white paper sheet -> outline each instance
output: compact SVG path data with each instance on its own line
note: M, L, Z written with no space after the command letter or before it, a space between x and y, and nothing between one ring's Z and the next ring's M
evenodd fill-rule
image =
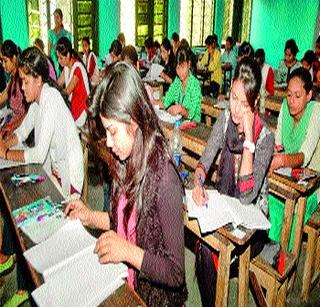
M181 119L181 115L178 115L174 116L169 113L166 111L162 109L155 108L155 112L160 120L167 123L174 124L176 121L177 120Z
M160 77L160 73L163 71L164 67L162 65L158 64L152 64L146 76L143 80L146 81L157 81L161 82L165 81L161 78Z

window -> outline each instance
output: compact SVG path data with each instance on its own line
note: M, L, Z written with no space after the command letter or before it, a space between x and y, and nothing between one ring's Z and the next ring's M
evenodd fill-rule
M144 40L148 37L153 37L153 39L158 41L161 45L162 40L167 34L167 13L168 9L167 4L167 0L155 0L151 1L145 0L136 0L136 46L144 46Z
M203 46L207 36L213 33L214 7L214 0L181 0L180 11L180 37L188 40L191 46Z
M250 33L251 16L252 6L252 0L225 0L224 13L223 38L225 38L230 35L238 42L249 41Z

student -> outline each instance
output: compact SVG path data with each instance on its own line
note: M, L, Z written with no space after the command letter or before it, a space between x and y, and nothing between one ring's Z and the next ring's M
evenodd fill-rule
M90 48L90 41L89 37L83 37L82 41L83 57L83 62L85 66L90 79L92 79L93 76L99 74L99 68L98 68L96 55L94 53Z
M120 32L117 38L117 40L121 43L122 49L126 46L126 41L125 36L123 32Z
M178 173L170 156L166 140L160 127L152 106L149 101L139 74L133 66L120 61L110 68L103 80L98 86L93 99L99 104L100 117L106 132L106 145L110 152L108 165L113 178L111 199L112 207L111 213L93 211L85 206L81 201L75 201L68 204L65 211L72 219L79 218L83 224L91 228L96 228L106 231L98 239L95 249L101 263L111 263L126 262L129 267L129 273L128 282L130 287L135 289L148 306L182 306L187 296L185 283L184 254L184 234L182 200L183 189Z
M261 86L260 95L262 90L264 91L264 96L270 95L274 95L274 75L272 67L268 64L265 63L265 54L264 49L257 49L255 53L255 59L259 66L261 70L262 78L262 82Z
M239 46L238 53L238 57L237 61L240 62L244 57L248 57L252 59L254 58L254 50L250 43L246 41L245 41Z
M231 36L227 37L225 45L225 50L221 58L222 70L224 71L232 69L231 70L231 79L233 78L235 70L237 63L237 55L233 47L233 40Z
M316 41L314 51L315 55L315 59L313 65L313 83L314 81L319 88L320 86L320 37L319 35ZM317 77L318 74L318 79Z
M56 80L56 75L52 60L48 57L47 58L47 59L49 67L49 75L55 82ZM44 45L43 41L39 38L36 38L34 42L34 46L38 48L43 54L45 54L44 49Z
M210 83L209 87L205 87L204 91L204 95L212 94L216 98L218 97L220 88L222 83L222 78L221 57L221 53L218 47L217 40L214 35L209 35L205 41L206 47L206 51L199 64L199 68L206 68L210 74Z
M207 192L203 193L203 189L199 179L205 180L208 172L216 156L221 148L221 157L218 169L218 177L216 187L219 192L239 199L241 203L246 204L253 203L261 209L263 213L267 215L268 209L268 203L267 199L268 187L266 176L273 152L274 140L273 134L255 111L257 107L261 82L261 72L256 62L249 58L244 58L238 65L235 72L235 77L232 85L230 99L230 109L223 112L218 118L214 125L204 153L201 158L195 171L193 198L198 205L203 206L207 201ZM216 255L211 253L205 245L201 245L196 255L196 270L203 306L214 306L215 298L216 278L216 268L212 261L212 257L217 259ZM266 232L257 232L256 244L251 255L259 253L264 242L267 238Z
M160 57L158 53L158 49L154 42L152 37L149 37L145 40L144 45L147 56L146 64L144 66L148 68L150 68L153 63L158 64L160 63Z
M200 84L199 82L190 71L191 63L191 49L181 46L178 49L176 57L176 68L177 76L174 81L170 86L166 94L163 99L155 102L156 105L157 103L160 107L164 107L167 111L173 115L182 115L183 117L192 121L200 122L201 118L201 102L202 98Z
M164 93L166 92L169 87L169 86L173 81L176 76L175 62L175 58L172 49L169 39L165 38L164 38L163 42L162 42L160 50L161 50L161 60L160 65L164 66L164 70L160 73L160 77L165 80L166 84L164 84Z
M3 106L9 100L9 106L12 112L12 116L11 117L0 131L1 137L6 137L10 136L13 132L21 123L25 115L26 111L26 107L24 95L22 88L22 82L18 72L18 57L20 53L20 48L11 40L6 40L1 47L1 57L2 65L5 71L10 75L10 79L4 91L0 93L0 106Z
M81 60L77 54L72 47L71 43L66 37L62 37L57 43L56 48L58 59L61 66L64 67L63 72L60 76L57 82L59 86L61 86L66 94L69 95L69 100L71 103L71 112L74 119L76 123L77 127L81 127L85 124L87 117L87 99L90 92L89 81L87 72Z
M286 57L282 60L280 62L276 76L276 80L277 84L288 83L288 79L291 72L295 69L301 67L301 62L296 59L296 56L299 51L298 47L294 39L290 39L286 41L285 46L284 52Z
M308 70L311 75L311 76L313 80L313 65L314 61L316 58L315 53L311 50L307 50L304 55L304 56L301 61L302 67Z
M19 61L19 71L22 81L22 87L24 91L27 102L31 104L27 114L20 127L5 141L0 139L0 159L19 161L29 164L38 163L43 165L44 169L50 178L55 182L65 197L72 196L78 198L81 193L84 175L83 170L83 158L82 149L75 125L71 115L61 94L52 80L49 76L49 69L46 56L34 46L25 50L22 54ZM13 260L12 256L15 252L11 234L6 223L4 223L2 248L0 256L1 262L1 267ZM12 149L12 147L23 142L34 128L35 143L34 147L21 150ZM12 299L21 303L26 297L24 292L19 291ZM18 274L18 285L20 289L22 288L20 279Z
M72 37L71 33L64 29L63 20L63 14L61 9L57 8L54 12L54 20L55 26L54 30L50 29L48 33L48 55L52 60L53 61L56 74L57 78L59 77L61 72L60 69L58 59L56 52L56 45L59 39L63 37L67 37L70 42L72 42Z
M320 106L318 102L310 101L312 96L312 79L309 72L305 69L301 67L294 70L289 76L288 91L288 95L282 104L278 119L277 129L275 135L275 153L273 157L270 172L282 167L301 168L307 167L320 172L320 127L319 123L320 113ZM283 222L282 220L284 209L284 204L279 198L269 195L270 220L272 225L268 236L275 241L279 241ZM311 216L316 211L320 197L320 188L314 193L308 197L306 205L306 211L304 219L305 224ZM291 250L294 238L293 234L295 225L295 218L294 220L289 245L289 250Z
M113 63L114 63L120 60L121 53L122 49L122 45L121 44L118 40L114 40L111 45L108 53L105 58L105 67L107 67Z
M173 49L173 53L176 57L176 53L180 45L180 41L179 34L175 32L174 32L171 37L172 49Z

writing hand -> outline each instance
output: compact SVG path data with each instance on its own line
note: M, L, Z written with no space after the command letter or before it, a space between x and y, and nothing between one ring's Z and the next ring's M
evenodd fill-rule
M71 220L80 219L81 223L86 226L89 225L90 216L92 212L92 210L91 210L87 207L85 205L81 200L75 200L68 203L64 211L65 215L69 216Z

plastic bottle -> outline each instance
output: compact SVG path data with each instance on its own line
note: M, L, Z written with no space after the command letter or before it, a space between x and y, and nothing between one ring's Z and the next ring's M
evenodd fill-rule
M174 128L173 133L170 144L170 150L177 167L179 168L181 165L181 160L182 148L180 130L180 124L181 124L180 120L176 120Z

